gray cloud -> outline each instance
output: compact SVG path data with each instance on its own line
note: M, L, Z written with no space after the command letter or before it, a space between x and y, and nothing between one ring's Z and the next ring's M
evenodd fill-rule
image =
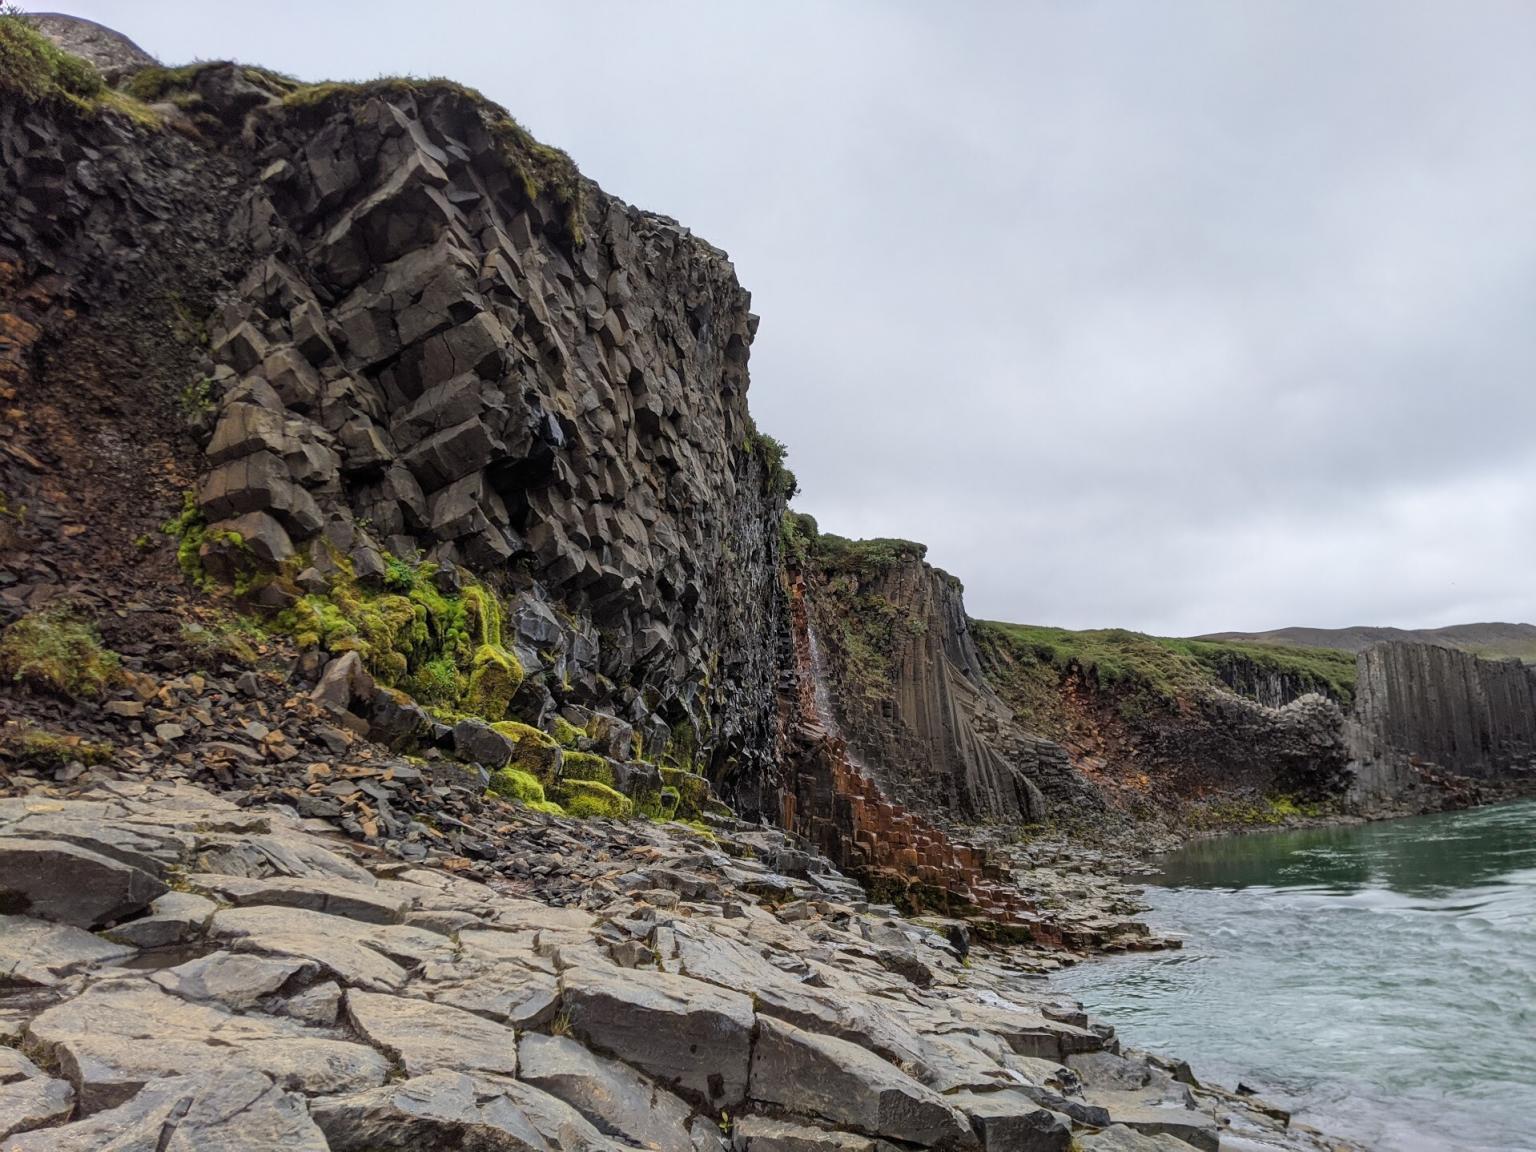
M753 355L753 404L761 426L788 441L807 509L832 531L925 539L932 560L964 578L977 616L1182 633L1227 628L1531 619L1536 399L1536 89L1536 8L1522 2L1416 3L1410 0L967 3L477 3L80 3L67 8L121 29L166 60L239 56L311 78L444 73L482 88L618 196L679 218L730 252L764 319Z

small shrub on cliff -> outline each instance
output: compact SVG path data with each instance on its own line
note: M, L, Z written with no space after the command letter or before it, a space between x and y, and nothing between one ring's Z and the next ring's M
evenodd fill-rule
M120 677L120 664L117 655L105 649L95 629L71 610L62 607L42 610L23 617L0 634L0 675L40 690L71 698L99 696Z
M926 545L901 539L881 538L854 540L824 532L816 540L814 559L823 572L828 575L845 574L867 580L880 575L905 562L922 561L926 555Z
M749 455L759 456L763 461L771 494L786 501L793 499L800 492L796 475L785 466L788 450L786 445L774 437L761 432L752 424L743 444L743 450Z
M810 514L796 513L786 508L782 516L780 532L782 556L787 567L796 570L803 569L807 564L815 547L819 534L818 523Z

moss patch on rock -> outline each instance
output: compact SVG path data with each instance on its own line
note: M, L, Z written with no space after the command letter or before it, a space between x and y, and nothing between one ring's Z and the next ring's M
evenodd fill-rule
M445 713L476 715L494 723L505 717L511 699L524 680L524 670L516 655L502 644L502 613L494 591L472 582L456 594L443 593L434 582L435 566L392 561L383 589L362 586L344 557L332 557L336 570L325 593L302 594L274 620L274 628L292 637L300 647L318 647L334 654L357 651L372 674L384 685L399 688L426 706Z
M99 635L91 624L67 607L45 609L25 616L0 633L0 675L39 690L70 698L95 698L118 681L121 671L119 658L103 646Z
M556 798L568 815L579 818L599 818L628 819L634 815L634 803L609 785L597 781L574 779L560 780L555 791Z
M493 730L513 741L515 748L512 766L548 784L554 782L561 769L563 757L561 748L552 736L530 725L515 721L503 721L492 724Z
M20 768L36 771L54 771L77 762L88 766L103 763L110 759L115 750L111 744L89 740L73 734L61 734L30 726L8 725L0 729L0 758Z
M615 776L612 766L601 756L593 753L568 751L562 756L561 767L561 775L562 779L594 781L611 787L615 786Z
M659 769L665 787L678 793L679 800L673 815L696 816L702 812L712 798L711 787L707 778L687 770L664 765Z
M542 783L534 776L520 769L510 767L499 770L492 774L489 783L489 790L499 796L526 804L542 803L546 801L546 794Z
M551 725L554 737L563 748L574 750L578 749L580 742L588 737L587 731L570 723L562 716L556 714Z

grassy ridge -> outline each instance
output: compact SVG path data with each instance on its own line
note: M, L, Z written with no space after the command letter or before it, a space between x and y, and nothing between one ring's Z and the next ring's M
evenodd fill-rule
M980 621L974 624L982 634L1006 641L1016 657L1027 657L1062 672L1076 665L1102 685L1144 688L1167 700L1216 683L1222 670L1237 662L1249 662L1263 670L1298 676L1310 689L1328 694L1346 704L1352 699L1355 685L1355 655L1335 650L1155 637L1122 629L1075 631L1058 628Z

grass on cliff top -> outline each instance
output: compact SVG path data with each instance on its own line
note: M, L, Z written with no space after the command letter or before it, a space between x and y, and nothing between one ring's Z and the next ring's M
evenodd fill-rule
M0 8L0 93L9 93L31 103L47 103L67 108L89 117L115 112L142 126L159 127L161 122L157 116L132 96L110 89L97 69L86 60L63 51L33 26L22 12Z
M1102 686L1147 689L1168 701L1217 683L1221 671L1238 661L1249 661L1263 670L1297 675L1312 690L1328 694L1348 705L1355 688L1355 655L1327 649L1294 648L1155 637L1122 629L1075 631L1058 628L980 621L974 623L979 633L1005 641L1016 658L1023 657L1062 673L1075 666Z

